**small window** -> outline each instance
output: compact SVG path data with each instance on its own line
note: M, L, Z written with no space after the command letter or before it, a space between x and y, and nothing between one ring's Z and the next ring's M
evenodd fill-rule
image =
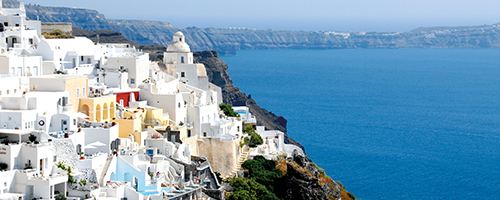
M185 57L181 56L181 63L184 63L184 58Z
M84 61L84 57L82 55L81 57L81 61Z
M14 94L17 93L17 89L14 89Z
M58 59L61 61L62 61L62 58Z
M131 78L130 81L131 84L135 84L135 79Z
M161 101L157 100L157 104L161 103L159 102Z
M182 107L181 106L180 102L179 104L178 102L178 108Z
M179 41L182 42L182 38L179 38Z
M76 119L73 119L73 125L76 125L77 121Z
M14 25L17 27L19 27L19 24L17 23Z
M76 89L77 97L78 98L80 98L80 89L78 88Z
M203 132L203 137L206 137L207 135L207 133L205 132Z
M191 137L191 130L187 130L187 137Z
M185 72L181 72L181 77L185 77Z
M4 26L8 26L8 22L4 22Z
M33 44L33 38L29 38L29 43L32 44Z
M53 162L57 162L57 156L54 156L53 158Z
M10 91L8 89L6 93L9 94L10 94Z

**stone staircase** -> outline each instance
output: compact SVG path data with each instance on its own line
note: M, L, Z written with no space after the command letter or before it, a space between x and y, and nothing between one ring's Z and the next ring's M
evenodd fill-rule
M235 177L236 173L241 170L242 170L242 166L241 165L247 160L248 156L250 153L252 149L250 148L246 151L242 152L238 158L238 160L236 164L236 166L231 172L231 173L224 177L223 178L223 179L228 180L230 178L231 178Z
M105 185L104 181L103 181L105 176L114 157L113 156L109 156L106 160L106 162L101 173L101 175L99 179L99 183L101 187Z

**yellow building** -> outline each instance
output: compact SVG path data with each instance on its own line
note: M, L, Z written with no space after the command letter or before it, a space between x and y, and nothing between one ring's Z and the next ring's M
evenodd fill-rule
M92 98L84 98L80 99L80 102L78 111L83 113L89 116L89 121L100 122L111 122L116 116L116 95L109 95L105 96Z
M87 98L88 96L87 89L88 91L88 77L83 75L49 75L45 76L30 77L30 90L35 91L59 92L64 91L70 91L70 98L69 102L72 107L73 105L73 111L76 112L79 110L79 100L83 98Z
M138 142L141 146L143 138L147 135L143 135L143 131L147 130L147 127L150 126L153 128L164 127L168 126L169 121L168 116L164 116L163 109L148 107L150 108L130 108L123 112L123 119L118 119L112 120L118 123L119 127L119 138L126 138L130 135L133 135L135 142Z

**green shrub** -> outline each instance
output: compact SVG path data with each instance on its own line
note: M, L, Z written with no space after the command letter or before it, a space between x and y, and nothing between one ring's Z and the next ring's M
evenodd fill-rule
M266 159L262 156L255 156L253 160L248 160L243 163L242 167L247 170L248 175L249 179L240 178L236 178L230 181L230 185L236 190L227 198L233 200L248 199L260 199L279 200L279 199L274 192L274 185L277 179L281 177L283 172L275 167L276 165L275 161Z
M226 116L231 117L239 117L240 115L233 110L232 106L224 103L221 103L219 106L219 108L223 111Z

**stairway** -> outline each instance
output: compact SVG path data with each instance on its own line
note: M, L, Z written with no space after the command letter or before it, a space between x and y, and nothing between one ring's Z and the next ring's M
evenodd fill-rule
M223 179L228 180L226 179L233 178L235 176L238 171L242 170L242 166L241 165L247 160L248 156L250 153L252 149L250 148L245 152L241 153L238 159L237 163L235 167L231 172L231 173L224 177Z
M105 166L104 164L103 171L101 173L100 180L99 178L99 183L101 187L105 185L105 183L103 181L104 177L105 177L112 160L113 160L114 157L113 156L109 156L106 161Z

